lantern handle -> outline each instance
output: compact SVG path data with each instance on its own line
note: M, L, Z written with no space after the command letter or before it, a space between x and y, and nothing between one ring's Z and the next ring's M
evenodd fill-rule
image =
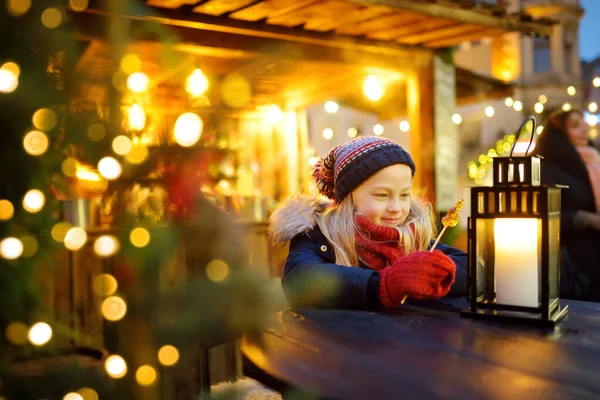
M513 152L515 148L519 138L520 134L526 125L531 119L532 122L532 127L530 140L527 148L525 154L526 156L529 152L529 150L533 142L534 135L536 130L536 120L534 116L532 115L528 115L524 120L519 127L517 131L518 136L516 137L512 147L511 150L509 157L513 157Z

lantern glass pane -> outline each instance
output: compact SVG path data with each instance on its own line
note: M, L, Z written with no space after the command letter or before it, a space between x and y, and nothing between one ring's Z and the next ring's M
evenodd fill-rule
M476 258L477 262L476 275L477 297L479 302L488 303L495 303L494 266L494 255L493 232L494 220L481 218L476 220Z

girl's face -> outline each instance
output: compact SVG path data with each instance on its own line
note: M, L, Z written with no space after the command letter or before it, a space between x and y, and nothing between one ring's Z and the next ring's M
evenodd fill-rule
M587 125L580 114L576 112L570 113L565 122L566 126L567 134L570 141L574 146L586 146L588 142L589 129Z
M393 227L401 225L406 221L410 211L411 190L412 182L412 174L411 170L407 165L399 164L395 164L379 171L364 182L356 189L351 193L356 211L372 222L378 225Z

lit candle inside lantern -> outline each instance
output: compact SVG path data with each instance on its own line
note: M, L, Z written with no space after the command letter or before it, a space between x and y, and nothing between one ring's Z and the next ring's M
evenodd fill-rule
M513 219L498 218L494 222L495 258L496 299L499 304L533 307L538 307L538 285L538 220L533 218Z

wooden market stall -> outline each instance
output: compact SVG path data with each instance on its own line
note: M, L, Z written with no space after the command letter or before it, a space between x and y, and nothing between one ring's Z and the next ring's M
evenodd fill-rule
M453 205L457 173L458 132L450 120L456 104L457 77L450 48L463 42L515 32L533 35L550 35L552 26L549 22L533 21L524 14L508 15L500 8L467 1L373 0L190 0L106 1L90 0L86 8L72 9L69 14L80 46L67 52L65 64L69 66L67 83L71 112L101 123L111 123L111 133L127 136L136 150L128 156L130 176L111 186L112 191L92 200L97 219L86 225L93 236L118 226L121 209L155 221L166 220L169 213L185 213L187 204L175 201L180 192L200 192L246 224L251 251L249 264L257 267L265 278L279 275L278 264L266 236L266 220L273 205L291 194L310 190L310 170L307 162L309 143L306 107L335 97L385 118L408 114L411 123L410 150L417 165L416 183L443 210ZM98 316L99 299L88 295L92 276L107 269L107 260L93 260L83 252L70 261L87 267L70 269L57 279L66 279L74 285L66 303L59 306L71 312L69 325L86 332L95 345L103 346L102 318ZM191 146L182 146L177 130L181 115L190 112L200 118L200 135ZM221 372L213 371L213 380L229 379L240 369L235 364L235 348L230 346L220 354L229 357ZM381 99L369 101L362 94L364 80L370 75L376 75L385 90ZM134 91L130 77L141 71L147 78L146 86ZM192 75L207 87L196 93L186 85ZM179 170L201 171L190 180L173 173ZM155 207L166 196L172 196L171 208ZM201 149L191 160L185 157L193 147ZM201 371L204 361L196 364L195 377L200 380ZM465 74L459 75L469 85L473 85Z

